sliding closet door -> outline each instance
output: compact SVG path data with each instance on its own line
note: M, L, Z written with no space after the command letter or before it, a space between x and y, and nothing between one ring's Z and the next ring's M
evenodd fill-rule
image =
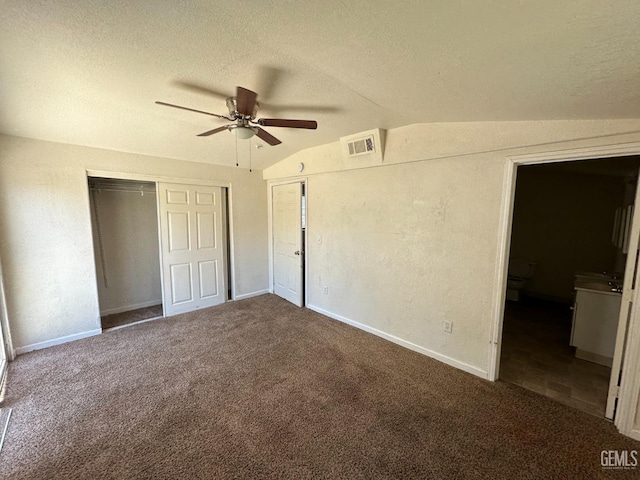
M189 185L158 183L163 281L163 302L166 316L173 315L220 304L225 302L224 248L222 220L221 188Z

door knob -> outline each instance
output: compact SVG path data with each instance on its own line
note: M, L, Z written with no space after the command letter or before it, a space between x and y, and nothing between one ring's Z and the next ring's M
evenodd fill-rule
M294 254L296 255L300 255L300 251L298 250L299 251L295 251Z

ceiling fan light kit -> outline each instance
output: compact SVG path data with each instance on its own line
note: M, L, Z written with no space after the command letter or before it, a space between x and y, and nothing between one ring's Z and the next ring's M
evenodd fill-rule
M270 145L279 145L281 141L262 128L261 126L309 129L317 129L317 122L313 120L302 120L267 118L256 119L259 106L257 99L257 93L239 86L236 90L236 96L226 98L226 105L229 112L229 116L220 115L204 111L159 101L155 102L160 105L212 116L230 121L235 123L219 127L197 135L200 136L209 136L224 130L234 133L238 139L249 139L255 135Z
M227 127L229 132L233 133L240 139L248 139L256 135L257 131L256 127L237 125L230 125Z

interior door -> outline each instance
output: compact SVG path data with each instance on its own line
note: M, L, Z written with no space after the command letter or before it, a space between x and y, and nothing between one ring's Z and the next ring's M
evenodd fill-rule
M623 358L624 354L629 321L636 307L633 303L633 296L638 280L638 267L640 231L640 208L636 208L640 203L640 188L636 187L633 214L628 216L632 218L630 234L625 235L628 239L628 248L625 248L627 254L620 311L616 336L615 346L605 414L606 418L610 419L614 418L623 366Z
M164 315L169 316L224 303L226 296L224 264L224 245L222 217L221 187L215 187L158 183L158 202L160 221Z
M291 184L273 186L272 190L273 266L273 275L274 293L298 306L303 306L303 287L302 214L302 183L293 183Z

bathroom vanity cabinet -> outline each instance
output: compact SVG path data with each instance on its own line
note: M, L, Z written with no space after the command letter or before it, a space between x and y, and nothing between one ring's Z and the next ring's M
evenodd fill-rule
M594 284L575 288L575 301L573 309L573 321L571 337L571 345L576 347L575 357L611 367L614 352L618 321L622 297L620 293L612 292L609 286Z

